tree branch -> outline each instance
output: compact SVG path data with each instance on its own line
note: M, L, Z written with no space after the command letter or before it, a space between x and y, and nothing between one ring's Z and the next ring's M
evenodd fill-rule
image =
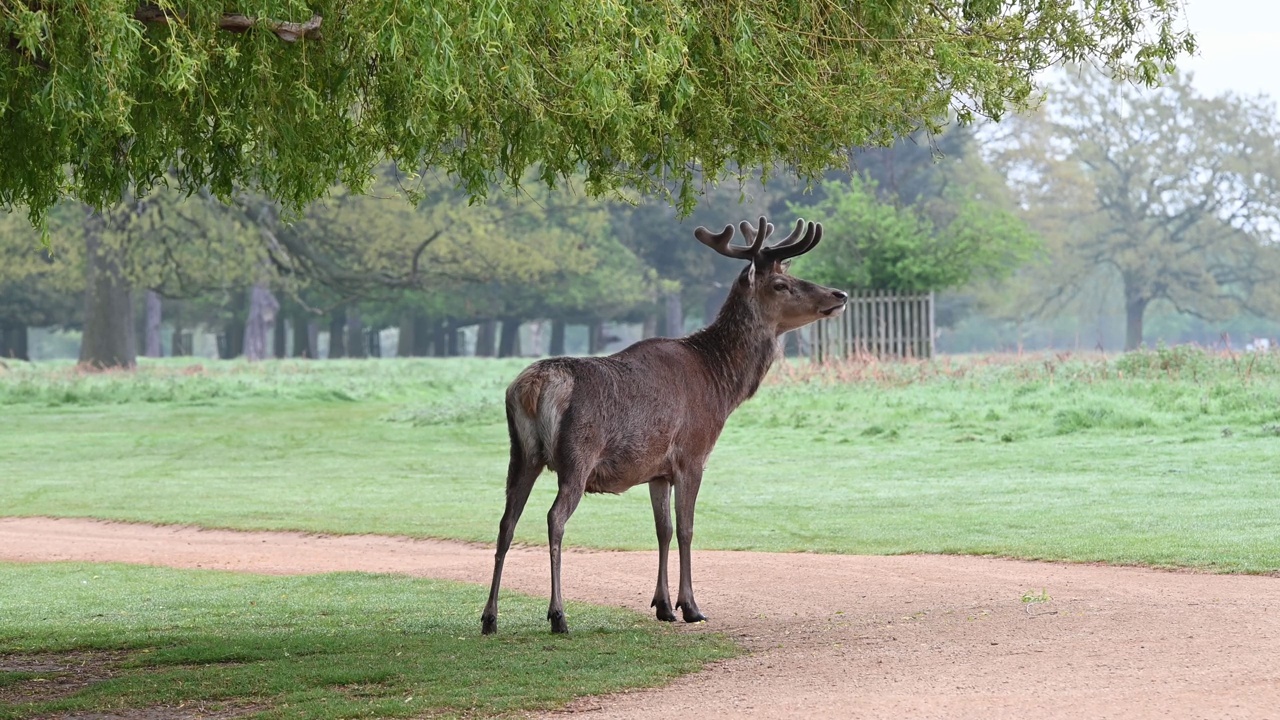
M226 13L221 16L218 22L218 27L227 32L242 34L257 27L267 29L284 42L293 43L303 38L315 40L321 39L320 29L323 17L316 13L304 23L251 18L237 13ZM182 14L171 12L152 3L143 3L133 14L134 20L146 24L167 24L173 19L183 19ZM46 71L52 70L52 66L48 60L34 55L21 46L17 37L11 35L5 39L4 48L24 56L35 66Z
M426 248L442 234L443 230L437 230L425 239L417 248L413 254L409 277L412 281L416 281L419 276L419 267L421 257Z
M234 33L244 33L256 27L262 27L272 32L283 42L293 43L302 38L319 39L322 17L316 13L307 21L302 23L251 18L241 14L227 13L221 16L218 23L220 29ZM173 16L170 12L152 3L144 3L134 13L134 20L144 23L168 24Z

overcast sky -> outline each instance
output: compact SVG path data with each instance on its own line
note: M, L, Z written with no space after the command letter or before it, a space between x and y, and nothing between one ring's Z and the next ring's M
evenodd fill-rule
M1266 94L1274 101L1280 101L1280 0L1186 0L1185 4L1191 30L1197 37L1199 51L1196 56L1179 62L1179 67L1194 73L1194 84L1201 93L1211 96L1229 90L1244 94Z

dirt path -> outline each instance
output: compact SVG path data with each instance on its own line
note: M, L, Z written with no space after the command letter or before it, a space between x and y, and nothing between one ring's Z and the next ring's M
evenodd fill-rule
M868 557L695 551L695 577L699 603L712 622L685 630L728 632L753 652L660 689L582 700L567 710L590 720L673 717L692 711L699 718L1127 718L1280 718L1280 579L940 556ZM355 570L402 573L488 584L492 549L476 545L372 536L334 537L286 533L249 533L74 520L0 519L0 561L107 561L278 574ZM574 552L564 560L564 587L567 598L647 610L656 563L652 552ZM504 588L545 596L548 583L545 549L514 549L507 563ZM1043 589L1053 598L1047 603L1023 603L1022 596Z

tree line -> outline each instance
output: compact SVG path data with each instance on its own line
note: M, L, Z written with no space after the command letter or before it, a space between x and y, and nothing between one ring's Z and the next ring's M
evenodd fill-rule
M815 190L793 176L712 188L691 216L681 218L670 204L637 198L593 199L573 182L552 189L534 182L474 205L445 179L404 178L385 166L377 183L362 195L341 189L294 218L260 195L240 194L230 204L199 194L186 198L168 189L126 199L103 212L67 202L49 212L49 247L34 242L35 231L17 214L6 217L0 233L0 321L13 338L30 326L59 325L83 330L80 360L102 366L131 365L137 353L155 356L163 344L174 354L191 353L189 332L198 327L216 331L222 357L320 356L320 334L327 334L326 357L358 357L375 352L379 328L399 327L399 355L457 355L465 327L476 355L521 355L519 327L527 321L546 320L546 350L564 354L567 326L587 327L586 352L597 352L606 345L605 322L639 323L645 336L684 334L687 317L709 322L737 269L717 260L692 238L692 228L761 214L822 213L828 195L862 193L873 203L892 207L872 191L874 181L844 186L835 179ZM875 165L882 174L903 173L907 162L927 173L939 172L932 159L939 148L902 142ZM405 182L414 182L423 199L414 204L402 198ZM7 340L5 356L23 356L26 348ZM943 144L963 145L961 130ZM886 175L886 193L902 179ZM919 280L919 270L901 274Z
M162 189L123 198L102 212L72 201L53 206L47 215L48 247L41 247L27 219L15 213L0 220L0 341L4 356L22 356L25 326L83 327L82 359L102 365L129 364L136 349L155 355L161 316L170 330L172 349L189 352L183 331L199 326L217 329L223 356L318 355L319 334L328 332L328 357L367 354L379 328L399 327L401 355L456 355L464 327L479 355L521 355L519 326L545 319L550 352L565 352L566 326L587 326L587 352L603 348L605 322L639 323L645 335L683 333L688 317L709 322L735 269L719 262L692 240L692 227L763 215L816 219L827 226L822 246L798 262L796 272L829 285L909 291L950 289L942 321L977 311L1017 324L1112 303L1126 315L1126 347L1145 341L1143 318L1159 304L1212 321L1241 313L1274 318L1280 306L1280 261L1276 239L1280 170L1276 111L1266 98L1203 97L1181 75L1170 75L1153 91L1089 70L1071 68L1061 72L1041 107L994 125L952 124L940 133L916 132L886 146L845 150L846 167L809 182L781 168L765 183L754 177L710 187L687 218L663 198L634 193L595 198L584 175L543 183L536 168L514 189L494 189L481 204L449 175L405 175L385 164L359 193L341 186L300 214L258 193L240 191L227 197Z
M227 352L263 353L265 317L304 311L339 322L339 308L407 299L428 318L477 318L540 314L591 319L660 304L660 322L674 328L698 281L706 281L705 260L661 251L634 238L664 229L670 204L682 217L695 210L705 184L732 175L749 185L780 169L812 183L848 163L848 147L886 146L921 129L936 133L947 120L998 119L1031 103L1042 71L1056 63L1090 61L1149 86L1196 46L1175 0L1117 0L1091 5L1068 0L891 0L840 5L825 1L709 3L574 0L410 3L265 0L246 4L89 1L74 3L0 2L0 210L21 210L41 231L44 255L23 247L4 249L4 341L13 355L29 322L83 323L82 359L98 365L125 365L156 322L133 320L175 300L247 331L224 333ZM903 215L960 241L968 221L922 207ZM582 206L581 195L608 198L627 193L651 202L631 214ZM373 207L358 197L395 193L409 200L403 208ZM79 313L46 301L49 294L84 293ZM555 195L517 202L533 184ZM853 190L882 194L893 182ZM490 197L474 214L455 211Z

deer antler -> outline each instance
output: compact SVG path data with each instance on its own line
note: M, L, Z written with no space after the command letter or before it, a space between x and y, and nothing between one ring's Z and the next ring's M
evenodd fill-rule
M806 222L802 219L798 219L795 227L788 237L778 243L766 248L761 251L761 258L769 263L782 261L809 252L820 242L822 234L822 227L820 223ZM804 236L800 235L802 229L805 229Z
M760 216L758 227L744 220L738 225L743 235L752 243L748 246L730 244L735 230L732 225L726 225L722 231L714 234L701 225L693 232L699 241L723 255L734 259L747 260L763 264L769 264L795 257L811 250L821 239L822 228L820 223L806 223L803 219L797 220L796 227L784 240L769 247L764 247L764 241L774 232L774 225L767 222L766 217Z
M750 224L748 221L742 221L739 226L745 237L753 238L761 243L769 238L774 230L774 225L767 222L763 215L760 219L759 228Z
M740 246L730 245L734 232L733 225L726 225L721 232L713 234L702 225L695 229L694 234L697 239L720 254L730 258L744 260L755 260L764 238L756 237L750 246ZM748 233L747 238L752 238Z

